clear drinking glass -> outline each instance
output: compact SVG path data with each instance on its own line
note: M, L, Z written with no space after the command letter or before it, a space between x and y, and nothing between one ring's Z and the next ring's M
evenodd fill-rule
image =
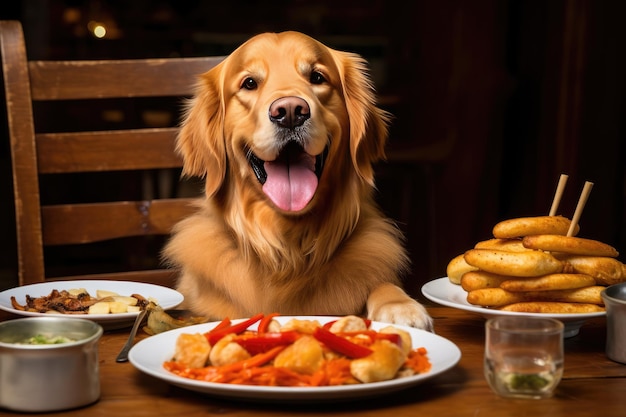
M546 398L552 396L556 387L561 379L563 371L563 323L555 319L547 318L520 316L499 316L486 321L484 368L485 377L493 390L498 394L505 397L528 398Z

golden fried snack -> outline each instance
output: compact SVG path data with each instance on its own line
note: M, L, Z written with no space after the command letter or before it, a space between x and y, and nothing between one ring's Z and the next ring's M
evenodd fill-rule
M571 222L570 220L562 216L537 216L535 217L523 217L506 220L500 222L495 225L492 232L495 238L515 238L532 235L541 234L548 234L567 235ZM580 227L576 224L574 235L578 233Z
M446 270L448 278L452 283L456 284L460 284L462 275L467 272L479 269L466 263L464 258L464 254L460 254L453 258L449 263Z
M486 288L475 290L468 292L467 300L470 304L488 307L500 307L505 305L523 302L541 301L562 302L566 302L588 304L596 304L601 305L602 301L600 293L605 288L601 286L591 286L577 289L541 291L515 292L508 291L502 288Z
M558 256L565 264L564 268L568 271L590 275L595 279L596 284L606 286L615 284L626 281L626 265L614 258L608 257L578 256Z
M207 364L211 348L205 336L199 333L193 334L181 334L176 341L174 357L176 361L181 363L190 368L199 368L203 367Z
M561 272L563 268L563 263L548 253L540 251L512 252L487 249L471 249L464 253L464 258L467 263L481 270L497 274L519 277L534 277L548 274Z
M574 303L603 305L603 301L600 293L606 288L602 286L589 286L582 288L565 290L537 291L524 293L528 301L538 300L541 301L568 302Z
M563 314L581 314L599 312L605 311L605 308L601 306L593 304L570 303L564 302L556 302L538 301L536 302L525 302L515 303L498 309L502 311L506 311L532 313Z
M517 252L522 252L530 249L524 247L521 239L502 239L494 238L483 241L477 243L474 247L476 249L493 249L506 251Z
M617 257L619 254L615 248L605 243L596 240L558 235L546 234L541 235L525 236L522 241L524 247L531 249L555 252L562 252L575 255L597 256L610 257Z
M376 340L370 347L373 351L373 353L363 358L355 359L350 362L350 371L355 378L364 383L375 382L392 379L405 361L407 356L398 345L387 340Z
M555 273L533 278L521 278L504 280L499 286L507 291L518 292L537 291L560 290L574 289L587 287L595 285L595 279L589 275L583 274L577 274Z
M501 288L483 288L468 292L467 299L469 304L487 307L499 307L510 304L527 301L527 299L523 293L516 293L507 291Z
M464 290L469 292L470 291L483 288L498 288L502 282L513 278L509 276L505 276L484 271L477 270L466 272L461 278L461 285Z

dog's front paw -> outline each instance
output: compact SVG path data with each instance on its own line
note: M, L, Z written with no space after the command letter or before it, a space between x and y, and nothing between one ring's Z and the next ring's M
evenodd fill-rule
M374 321L384 322L409 326L422 329L429 331L433 331L433 321L424 306L413 299L397 302L390 302L382 305L374 311L371 311L368 318Z
M430 331L433 331L433 321L424 306L414 299L410 297L399 287L390 283L386 283L373 290L368 298L367 304L368 318L377 321L405 325Z

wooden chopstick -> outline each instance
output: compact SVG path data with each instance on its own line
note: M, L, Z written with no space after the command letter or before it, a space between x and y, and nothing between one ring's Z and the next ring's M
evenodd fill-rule
M550 217L556 215L557 210L561 200L563 193L565 187L569 176L565 174L561 174L557 187L549 214Z
M573 236L574 231L579 220L592 188L594 184L592 182L586 181L584 186L580 197L573 217L572 218L569 230L568 231L567 236Z

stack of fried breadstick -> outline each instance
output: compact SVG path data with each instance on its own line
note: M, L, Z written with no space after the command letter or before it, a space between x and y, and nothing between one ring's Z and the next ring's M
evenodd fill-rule
M475 247L452 259L448 265L447 274L451 282L459 284L468 292L467 300L470 304L508 311L540 313L585 313L605 311L600 293L606 286L626 280L626 266L616 259L619 254L615 248L599 241L573 236L578 233L579 227L566 217L552 215L519 218L502 221L493 228L494 238L477 243Z

